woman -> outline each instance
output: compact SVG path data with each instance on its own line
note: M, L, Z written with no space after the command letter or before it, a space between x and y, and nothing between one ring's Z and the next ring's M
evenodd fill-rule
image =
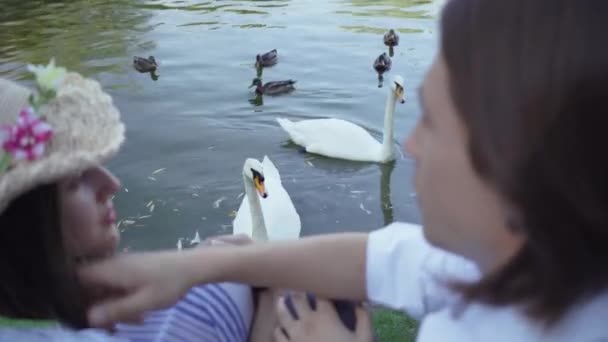
M89 330L75 332L65 328L82 329L88 327L85 310L94 299L102 299L113 293L85 291L76 278L76 267L115 254L120 238L115 224L116 216L111 199L120 187L119 180L101 165L118 151L124 139L125 128L110 96L104 93L97 82L57 67L52 62L47 67L29 67L35 74L37 91L33 93L11 81L0 79L0 240L0 315L6 318L34 320L33 326L39 326L41 322L49 322L53 327L27 330L0 329L0 340L45 339L115 340L101 331ZM181 341L248 341L254 308L250 286L225 283L191 289L177 304L148 314L142 325L117 325L115 337L120 340L159 341L176 338ZM273 327L264 328L265 320L261 320L252 336L270 336Z
M293 242L271 243L217 250L197 250L179 255L171 252L123 256L82 268L81 277L92 287L127 290L125 296L93 308L89 316L93 323L110 322L120 317L137 316L138 310L173 301L192 284L229 280L306 290L327 296L369 300L403 310L421 319L418 341L601 341L608 339L605 322L608 315L608 156L603 139L608 122L608 53L603 34L608 28L608 2L597 0L521 0L501 1L477 0L449 0L441 16L441 47L420 89L423 114L404 146L417 164L414 180L425 228L398 223L368 234L343 234L306 238ZM338 327L321 326L320 312L308 309L303 299L296 299L296 306L302 314L298 320L291 318L281 300L278 305L281 323L286 334L277 329L277 340L303 341L313 333L316 339L337 341ZM153 260L171 265L162 272L147 265ZM163 298L144 296L162 284ZM169 284L161 280L168 276L180 280ZM340 334L344 340L364 337ZM128 279L122 275L136 271L140 273Z

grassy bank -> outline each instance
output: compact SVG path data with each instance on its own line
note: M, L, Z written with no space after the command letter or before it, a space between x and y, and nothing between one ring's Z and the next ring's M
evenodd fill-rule
M25 320L11 319L0 316L0 328L5 327L26 328L39 327L43 327L50 326L56 324L52 321L41 321Z
M415 341L415 338L417 326L417 322L403 314L395 311L383 309L375 309L373 315L373 324L375 329L378 342L411 342Z
M378 338L378 342L411 342L415 341L415 336L417 327L417 323L403 314L399 312L383 309L375 309L373 313L373 324ZM21 321L0 317L0 328L9 326L22 328L35 327L42 327L46 325L53 324L48 322L38 322L26 320Z

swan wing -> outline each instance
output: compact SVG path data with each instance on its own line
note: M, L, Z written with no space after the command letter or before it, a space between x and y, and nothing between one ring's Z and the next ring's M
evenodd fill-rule
M281 183L281 179L280 174L278 170L272 161L265 155L263 159L262 163L264 174L266 178L270 178L274 180L278 180L279 183Z
M297 122L293 122L287 119L281 118L276 119L281 126L289 135L293 142L301 146L305 147L307 152L323 155L328 157L358 161L370 161L375 162L380 161L381 149L381 144L375 139L363 128L355 124L345 120L332 118L326 119L320 119L304 120Z
M301 230L301 220L287 191L283 186L281 180L278 170L269 158L265 156L262 163L264 168L265 184L268 193L268 197L264 199L260 198L268 234L269 240L282 240L299 238Z
M248 199L246 193L242 198L242 200L236 215L233 221L233 235L241 234L245 234L252 238L252 223L251 216Z

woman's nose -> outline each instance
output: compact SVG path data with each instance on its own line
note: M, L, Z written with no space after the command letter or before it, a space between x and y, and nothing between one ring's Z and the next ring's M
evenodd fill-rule
M112 196L120 189L120 182L117 177L104 167L100 167L98 173L99 177L98 182L99 186L97 194L97 199L101 202L105 202Z

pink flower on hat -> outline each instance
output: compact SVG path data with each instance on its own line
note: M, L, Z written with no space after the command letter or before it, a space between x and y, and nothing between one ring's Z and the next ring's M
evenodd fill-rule
M17 122L14 126L3 127L0 133L0 142L5 151L11 154L14 161L26 159L30 161L40 158L44 153L46 147L46 143L52 138L53 132L51 126L49 125L36 115L32 107L26 107L20 113Z

